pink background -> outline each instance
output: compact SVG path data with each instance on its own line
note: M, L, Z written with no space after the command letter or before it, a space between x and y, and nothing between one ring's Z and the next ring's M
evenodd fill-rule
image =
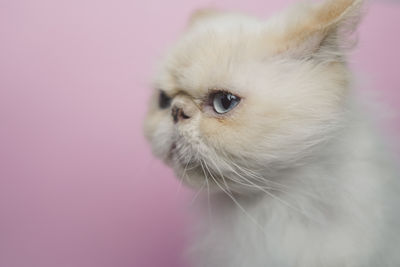
M169 43L179 34L192 10L198 7L211 6L239 10L266 17L274 11L293 1L271 0L218 0L167 1L155 0L138 1L118 0L70 0L66 1L44 0L0 0L0 267L181 267L187 265L179 258L186 241L184 233L188 219L185 212L192 193L180 188L171 172L152 156L142 134L141 126L150 90L149 85L155 63ZM371 87L380 92L387 103L399 111L400 104L400 75L399 71L400 53L400 5L390 1L373 3L361 27L359 49L354 56L355 67L366 77ZM400 122L391 125L400 131Z

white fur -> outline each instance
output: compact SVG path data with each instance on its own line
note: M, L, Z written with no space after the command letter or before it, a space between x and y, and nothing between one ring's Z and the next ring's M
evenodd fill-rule
M196 242L190 252L190 257L194 257L195 266L225 266L318 267L324 266L331 267L391 267L400 266L400 259L398 251L400 244L399 192L398 175L391 164L391 160L381 154L382 146L371 129L357 117L352 126L340 133L340 138L331 143L305 166L295 168L283 174L279 179L284 182L282 192L273 192L274 196L262 192L249 196L234 195L238 203L234 203L229 197L218 195L212 196L211 204L205 205L203 229L199 231ZM211 213L206 210L211 209Z
M360 15L360 0L337 0L339 7L331 0L325 5L302 5L266 22L238 14L220 13L205 14L194 20L183 37L167 56L157 76L155 86L165 91L172 99L172 107L180 107L190 119L173 122L170 109L160 109L157 105L158 89L154 95L145 124L146 134L156 155L171 165L183 182L200 190L205 208L199 223L201 227L188 254L196 267L400 267L400 187L399 175L379 133L375 128L360 99L353 91L352 75L346 65L347 33L355 27ZM205 100L211 90L227 90L243 98L238 106L225 115L217 115ZM326 22L317 15L326 11L330 14L341 13ZM346 7L340 10L340 3Z

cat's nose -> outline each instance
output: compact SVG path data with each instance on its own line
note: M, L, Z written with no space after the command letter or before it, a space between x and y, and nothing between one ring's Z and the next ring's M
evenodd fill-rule
M183 109L176 106L173 106L171 110L171 113L174 123L176 123L181 120L185 120L190 118L191 117L186 114L185 113Z

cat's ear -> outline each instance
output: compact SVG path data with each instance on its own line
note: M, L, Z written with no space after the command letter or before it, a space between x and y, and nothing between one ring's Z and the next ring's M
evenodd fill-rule
M222 13L221 12L221 11L211 8L206 8L202 9L199 9L194 11L190 17L188 23L188 25L189 27L199 22L200 21L214 17Z
M355 42L351 35L356 28L362 15L362 8L363 0L325 0L325 2L299 7L288 15L285 19L285 25L278 37L277 53L284 53L297 58L315 58L327 61L343 60L343 51L347 48L351 47Z

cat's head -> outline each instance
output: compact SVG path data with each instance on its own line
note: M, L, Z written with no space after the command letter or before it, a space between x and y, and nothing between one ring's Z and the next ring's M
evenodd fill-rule
M284 13L265 21L242 15L209 10L200 11L194 14L186 32L169 53L161 66L155 82L155 89L145 123L145 131L154 153L173 167L177 174L187 184L199 186L206 182L205 178L217 188L229 185L234 188L246 187L250 182L259 182L266 173L272 174L302 163L316 151L320 145L331 138L342 123L349 94L349 75L344 54L347 35L356 26L360 13L361 0L330 0L325 3L298 5Z

